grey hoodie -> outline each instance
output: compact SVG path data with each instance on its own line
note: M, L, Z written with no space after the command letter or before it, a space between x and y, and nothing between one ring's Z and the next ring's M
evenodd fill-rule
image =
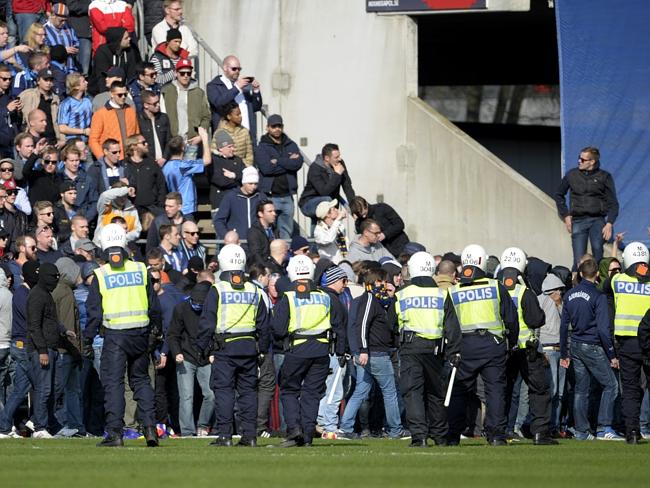
M357 261L367 260L374 261L378 261L384 257L388 257L392 259L396 259L392 255L380 242L366 247L362 246L357 240L351 243L349 251L346 257L347 260L353 263Z
M10 344L12 323L12 294L8 288L8 281L5 272L0 267L0 349L10 348Z

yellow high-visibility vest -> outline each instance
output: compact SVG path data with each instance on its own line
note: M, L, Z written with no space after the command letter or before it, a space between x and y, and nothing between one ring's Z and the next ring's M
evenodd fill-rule
M330 319L331 311L331 301L330 297L327 293L320 290L314 290L310 292L309 298L299 298L295 291L284 292L289 302L290 316L288 330L289 334L297 334L303 336L311 335L316 336L320 335L331 329L331 323ZM308 339L296 339L293 343L295 346L304 342ZM327 338L322 337L315 339L320 342L327 343Z
M460 325L462 333L466 333L479 330L485 330L498 337L504 337L504 325L500 313L500 297L498 283L495 279L484 278L468 286L455 285L449 290Z
M129 260L125 260L123 268L115 269L107 263L94 271L102 298L103 320L103 326L109 329L122 330L145 327L149 324L148 310L149 306L147 292L147 272L145 264Z
M440 339L443 335L444 303L448 292L438 287L421 287L413 285L409 285L396 293L396 301L395 306L398 318L399 330L410 331L423 338L431 340Z
M614 275L611 279L611 285L614 296L615 309L614 324L616 336L637 336L639 324L647 311L650 307L650 283L640 283L636 277L632 277L625 273L621 273Z
M526 348L526 342L530 339L532 334L525 321L523 315L523 309L521 305L521 301L524 293L527 287L518 283L514 289L509 289L508 291L517 310L519 326L518 346L521 350Z
M261 298L259 290L256 286L249 282L245 282L243 289L236 289L228 282L220 281L213 284L218 294L218 310L216 316L216 320L215 329L218 334L239 334L251 332L251 338L255 338L253 334L256 329L256 318ZM242 339L249 336L242 336L233 339Z

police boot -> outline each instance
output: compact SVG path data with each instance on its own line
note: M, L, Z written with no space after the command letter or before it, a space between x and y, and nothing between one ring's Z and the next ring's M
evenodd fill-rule
M97 447L123 447L124 443L121 434L113 433L109 433L103 440L97 444Z
M150 426L145 428L144 436L146 441L147 447L158 447L159 445L157 431L155 426Z
M549 434L535 433L533 441L534 445L558 445L558 442L552 438Z
M237 446L242 447L257 447L257 443L256 438L252 438L242 437L238 443L237 442Z
M231 437L222 436L218 436L216 439L209 444L210 446L219 447L232 447L232 441Z
M302 447L305 443L302 430L300 427L293 429L289 431L285 440L277 446L281 448L298 447Z
M627 444L634 445L636 445L640 443L642 438L640 434L637 430L630 430L626 435L626 440Z
M506 440L502 438L493 438L488 440L488 444L495 447L506 446L508 445Z

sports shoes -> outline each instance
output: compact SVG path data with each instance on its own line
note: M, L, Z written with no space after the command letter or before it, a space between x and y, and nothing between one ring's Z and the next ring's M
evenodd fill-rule
M622 441L626 439L619 435L610 427L609 427L604 430L597 432L596 436L597 440L618 441Z
M79 433L78 429L68 428L64 427L55 434L54 438L70 438L74 437Z
M51 439L54 437L46 430L45 429L34 432L32 436L33 439Z
M594 435L589 432L585 433L577 433L576 431L576 435L574 437L575 440L580 441L592 441L596 439Z
M199 426L197 429L196 436L199 437L207 437L209 434L209 430L207 427L203 427Z
M358 439L358 435L356 433L352 432L345 432L340 430L335 433L336 437L336 439L341 440L353 440Z
M650 440L650 431L648 430L641 430L640 434L643 439Z
M30 431L35 432L35 427L32 421L33 420L27 420L29 421L25 422L25 427L30 430Z
M123 438L129 440L136 440L144 436L143 435L143 434L138 431L134 429L129 428L125 428L123 432Z
M411 439L411 432L405 429L403 429L395 436L389 436L389 439L395 439L404 440Z
M12 429L8 434L0 433L0 439L20 438L22 438L18 433L16 430L15 426L12 426Z

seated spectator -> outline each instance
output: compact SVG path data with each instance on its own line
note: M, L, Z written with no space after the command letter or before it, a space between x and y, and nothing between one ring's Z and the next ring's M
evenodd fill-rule
M81 169L81 153L76 146L68 146L60 153L63 160L64 168L61 174L62 181L72 183L76 191L76 202L73 208L67 209L67 213L74 212L69 216L71 217L78 213L86 217L89 221L93 221L97 216L97 202L99 195L94 179L88 176L85 170Z
M265 263L270 258L270 243L274 240L278 238L278 231L275 229L276 215L275 207L272 201L263 200L257 204L256 211L256 219L248 230L247 239L247 244L248 248L247 255L249 262Z
M69 257L73 258L76 254L76 244L83 239L88 239L89 233L89 226L87 218L78 214L71 217L70 222L70 232L67 238L62 238L59 235L59 248L63 255Z
M241 159L234 155L234 142L228 133L224 131L218 131L213 135L216 142L217 153L214 157L212 166L208 170L208 174L210 182L210 201L213 213L216 213L226 192L236 188L241 184L242 173L245 166Z
M45 43L46 37L46 33L44 28L45 18L34 21L30 24L23 39L23 43L30 48L30 53L38 53L46 55L49 55L49 46ZM29 53L20 53L19 55L20 61L24 66L28 66Z
M179 248L183 255L183 259L184 263L189 263L192 258L197 257L202 261L204 268L206 265L206 249L204 245L199 242L199 227L193 221L185 221L181 227L181 239Z
M264 264L270 270L272 274L276 273L283 276L287 276L286 265L287 267L289 256L289 245L284 239L275 239L270 244L270 256Z
M176 78L175 72L177 63L181 60L186 60L189 56L189 52L181 47L182 39L182 33L177 29L169 29L166 35L166 41L157 45L150 59L155 68L157 75L157 82L163 87L173 82Z
M5 189L7 196L4 202L3 210L9 219L13 220L13 232L9 243L10 247L14 246L16 238L27 233L29 229L29 218L27 214L19 209L16 205L17 196L21 190L24 195L24 190L16 187L14 180L6 180L0 187ZM31 204L29 207L31 214ZM1 161L0 166L3 164Z
M55 221L57 222L58 230L56 237L59 242L68 240L71 233L71 219L78 213L77 198L78 193L73 182L69 181L65 181L59 185L60 199L55 203L53 208Z
M197 198L196 187L192 175L203 173L205 167L211 164L211 156L209 151L205 151L204 156L202 160L193 160L185 159L186 145L180 136L175 136L170 141L168 147L170 154L170 158L165 164L162 169L167 185L168 190L177 192L182 195L183 206L182 211L184 215L191 215L197 211ZM204 147L208 147L208 138L207 131L199 126L199 133Z
M172 269L180 273L184 272L184 263L183 254L179 248L181 239L181 235L178 229L175 225L170 225L162 224L159 230L160 244L159 246L162 251L164 260L170 265Z
M259 176L257 170L253 167L244 168L242 175L242 184L240 188L230 190L225 196L214 218L214 224L218 238L223 238L229 230L235 230L241 235L247 235L249 229L256 218L256 211L258 203L266 199L265 197L257 191Z
M102 150L102 146L105 141L109 139L113 139L117 141L120 146L120 159L124 159L124 153L123 148L126 141L121 134L123 134L127 137L139 133L139 129L135 109L125 103L128 92L124 83L120 82L114 82L111 86L111 98L104 107L100 109L93 115L91 125L91 131L89 137L89 146L94 156L98 159L103 156Z
M0 157L13 157L12 147L15 138L18 134L22 123L22 103L20 99L15 99L11 94L12 72L8 66L0 64Z
M52 72L54 76L52 90L62 101L66 96L66 77L68 73L65 65L65 61L67 57L65 47L59 45L51 47L50 54L50 64L49 68Z
M185 49L190 57L198 57L198 45L191 31L187 26L183 24L183 2L180 0L164 0L163 4L164 14L164 18L154 26L151 32L151 47L154 49L166 40L168 31L172 29L178 29L182 36L181 48Z
M162 88L162 95L165 109L170 121L171 135L176 136L181 136L187 141L184 157L186 159L195 159L203 142L197 128L202 128L208 131L210 126L210 111L204 91L198 86L198 82L192 79L192 64L187 60L180 60L176 66L176 80ZM209 146L202 146L203 155L209 152Z
M58 119L59 131L69 140L72 138L78 137L87 143L90 132L90 128L93 112L91 99L86 94L88 83L85 77L78 73L71 73L66 78L66 88L68 96L61 103L58 113Z
M9 47L9 33L7 24L0 20L0 63L4 63L11 72L14 73L23 70L24 66L19 60L18 54L26 55L31 52L31 48L28 46L23 44L19 44Z
M241 110L242 118L242 125L249 130L252 140L257 142L257 131L255 113L262 109L262 98L259 81L250 76L241 76L241 65L237 56L229 55L223 59L223 74L217 76L206 85L206 92L212 114L212 127L217 127L221 117L217 109L233 101L238 104Z
M65 142L65 137L60 133L58 123L58 112L60 104L60 99L52 90L54 79L53 71L49 69L45 69L38 72L37 86L23 91L20 95L23 106L24 123L27 123L32 111L36 110L40 110L44 112L46 119L46 125L42 136L46 138L48 143L62 147Z
M74 245L74 255L70 256L77 262L82 263L95 263L97 253L98 249L90 239L86 238L83 238L76 241Z
M24 176L29 186L28 196L33 207L35 202L40 200L55 201L59 198L58 189L58 185L61 179L56 172L59 159L57 149L51 146L42 149L42 157L40 160L39 168L34 167L39 159L39 155L36 151L28 158L23 169Z
M338 209L338 201L335 199L329 202L325 201L321 202L316 208L316 215L318 222L314 230L314 239L318 247L318 251L320 256L329 260L336 264L347 258L348 250L348 245L345 232L344 221L347 216L345 209Z
M369 204L362 196L355 196L350 205L350 210L355 220L355 230L360 233L361 224L365 218L369 218L378 222L382 230L382 234L379 237L379 241L395 256L402 254L405 245L409 242L409 238L404 231L404 223L402 219L392 207L385 203Z
M106 30L106 43L100 46L96 51L94 57L94 66L93 68L94 78L91 82L95 93L102 92L105 85L105 81L103 73L107 72L111 67L118 67L123 69L126 75L126 81L130 80L136 77L136 70L138 65L141 61L141 55L136 45L132 43L129 32L123 27L111 27Z
M90 22L92 29L92 55L94 56L98 48L107 41L106 36L107 30L112 27L123 27L131 34L135 34L135 20L132 11L132 6L128 3L122 0L93 0L88 7L88 13Z
M141 92L142 110L138 112L138 122L142 134L147 141L151 155L160 168L166 162L166 155L165 151L171 137L171 131L169 117L160 110L160 96L150 91L146 90Z
M52 7L48 21L44 24L45 36L45 44L51 48L60 44L65 49L67 56L63 61L67 73L76 72L77 68L75 58L79 51L79 40L74 29L68 25L69 9L64 3L55 3Z
M120 157L120 145L117 140L109 138L102 143L102 148L103 156L88 168L88 175L94 182L99 194L111 188L113 184L119 181L126 182L125 175L125 168L123 162Z
M135 69L135 77L126 85L134 102L135 108L139 115L143 111L143 106L141 94L144 90L149 91L158 96L160 96L161 86L156 80L157 73L153 63L147 62L139 62Z
M137 208L144 231L148 229L153 219L163 212L164 201L167 191L164 176L157 164L155 164L149 155L150 149L146 140L140 133L126 139L127 155L125 165L125 177L129 182L129 186L135 188L135 197L133 203Z
M111 98L110 88L113 83L117 81L126 83L126 75L124 69L113 66L101 74L105 77L105 83L100 93L94 93L94 92L89 85L89 92L93 95L92 103L93 113L104 107ZM125 105L134 106L134 102L131 97L130 92L126 98Z
M14 178L15 167L13 159L6 158L1 160L0 161L0 184L2 184L9 193L14 192L15 197L14 202L17 209L27 215L30 215L32 210L27 193L24 189L17 186L16 178Z
M365 219L360 228L361 232L357 241L351 243L350 249L346 259L353 263L357 261L378 261L383 257L387 257L394 259L392 255L379 241L379 237L381 233L381 228L378 223L371 219Z
M252 166L254 163L253 147L249 131L242 125L242 115L239 105L233 101L219 108L221 118L216 130L224 130L230 135L234 142L235 146L235 155L241 158L246 166ZM217 151L213 141L212 151Z
M48 68L49 66L49 55L39 52L31 52L29 55L28 60L23 71L18 72L14 78L11 92L14 97L18 97L24 90L36 87L36 81L39 72Z
M353 200L355 195L347 169L341 157L338 145L329 142L323 147L321 152L309 168L306 185L298 204L303 214L314 219L316 208L320 202L336 199L344 205L346 201L340 198L340 191L342 188L349 202Z
M34 145L38 144L39 142L43 142L43 144L52 145L45 136L45 134L47 127L47 117L45 111L38 109L34 109L27 115L27 133L32 138Z
M182 211L182 197L180 193L176 192L170 192L165 196L164 207L164 213L156 217L151 225L147 234L147 241L146 248L147 252L158 247L159 245L159 229L162 224L172 224L178 227L183 223L189 219L191 219L191 215L189 216L184 215Z
M41 264L46 263L50 263L54 264L62 255L60 251L56 250L55 246L56 244L52 228L47 225L40 225L35 228L36 251L36 255Z
M111 188L100 194L97 206L99 216L94 236L93 241L98 247L101 247L101 230L104 226L109 224L116 215L124 218L127 229L126 239L130 242L138 239L142 229L137 210L129 198L135 197L135 190L128 187L126 183L122 181L118 181L113 183Z

